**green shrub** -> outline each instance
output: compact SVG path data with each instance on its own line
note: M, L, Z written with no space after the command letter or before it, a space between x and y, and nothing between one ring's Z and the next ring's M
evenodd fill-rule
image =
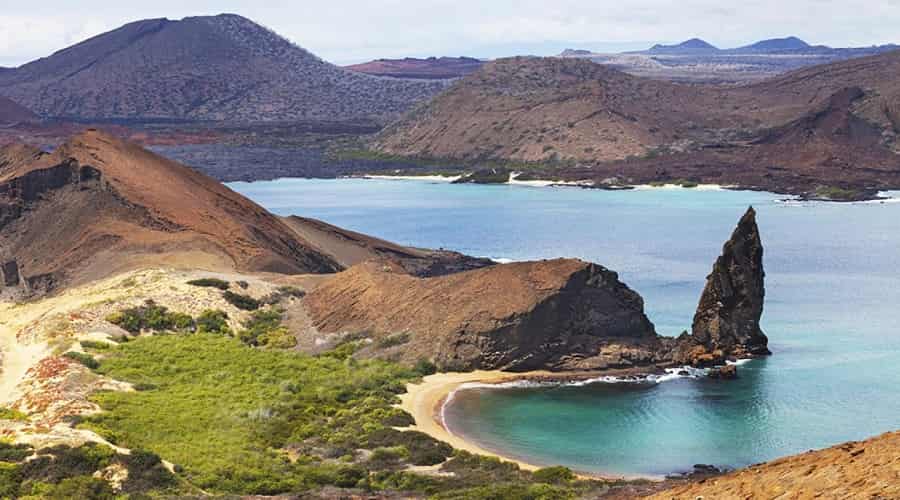
M410 462L414 465L434 465L444 462L454 452L451 446L428 435L418 431L400 431L389 428L384 428L371 433L368 442L369 447L403 446L408 450Z
M78 499L101 500L115 500L116 496L111 486L107 481L89 476L78 476L64 479L41 495L44 498L51 500L65 500Z
M229 303L239 309L250 311L257 310L261 306L261 302L247 295L239 294L229 291L225 291L222 296Z
M70 351L63 354L63 356L67 358L75 361L90 369L95 369L100 366L98 361L90 355L85 353L73 351Z
M539 469L533 472L533 476L534 480L541 483L554 484L567 484L575 479L575 475L569 468L561 466L554 466Z
M28 420L28 416L24 413L14 409L4 407L0 407L0 420L7 420L24 421ZM0 446L4 445L0 441Z
M203 287L207 287L216 288L222 290L227 290L230 286L229 282L220 279L214 278L200 278L202 279L191 280L186 283L193 286Z
M12 444L0 441L0 463L5 462L20 462L24 460L32 454L33 450L31 446L24 444Z
M195 322L198 333L210 333L227 335L231 335L231 330L228 325L228 315L224 312L220 310L204 310L197 318Z
M267 345L270 341L276 344L282 344L288 342L285 337L293 338L286 329L281 326L283 311L277 308L270 308L268 309L254 311L250 316L243 324L244 330L240 331L238 335L241 341L248 345L255 346ZM286 346L291 347L297 344L295 338L293 344Z
M0 498L6 499L9 498L17 498L19 494L20 486L22 479L20 468L18 465L4 461L0 461Z
M285 327L282 326L269 330L257 337L258 345L279 349L289 349L295 347L297 344L297 338Z
M422 376L426 376L434 374L437 372L437 367L434 363L429 360L425 359L420 359L414 366L413 370Z
M127 493L141 492L152 490L165 490L175 485L175 476L164 467L159 456L151 452L132 449L130 455L121 456L121 461L128 471L128 476L123 485L123 491Z
M113 346L107 342L85 340L81 340L80 343L83 348L87 349L102 350L106 350Z
M170 312L166 307L158 305L153 300L147 300L144 305L126 309L108 316L106 320L133 334L138 334L144 330L160 332L167 331L193 331L195 327L194 321L189 315L175 312Z

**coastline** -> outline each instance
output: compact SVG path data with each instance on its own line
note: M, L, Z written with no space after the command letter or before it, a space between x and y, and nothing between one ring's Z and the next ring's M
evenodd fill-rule
M448 443L454 448L475 454L493 457L516 464L523 470L533 471L546 467L488 450L451 432L443 420L442 411L444 406L453 393L467 384L497 384L508 382L526 380L562 380L590 378L598 374L579 373L561 374L556 372L538 371L520 373L480 370L465 373L438 373L424 377L420 382L407 384L405 393L399 396L401 402L396 406L413 416L415 424L402 429L422 432L438 440ZM586 479L612 480L611 481L640 479L657 481L663 478L646 476L630 476L596 473L585 473L575 471L577 476ZM622 373L641 373L631 370L623 370Z

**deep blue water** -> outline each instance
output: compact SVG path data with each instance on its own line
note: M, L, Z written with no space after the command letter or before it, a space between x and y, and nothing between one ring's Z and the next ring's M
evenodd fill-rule
M765 250L767 296L763 324L775 355L740 367L741 379L729 383L689 378L654 384L594 384L582 387L475 389L460 391L445 411L451 429L493 450L541 464L564 464L581 471L655 475L690 469L695 462L736 467L900 428L900 204L784 203L769 193L662 189L614 192L563 188L457 185L419 181L283 179L269 182L229 184L275 213L304 215L409 245L448 248L474 255L519 260L566 256L595 261L619 272L621 278L644 297L648 314L662 334L675 335L689 327L707 273L740 216L750 203L756 207Z

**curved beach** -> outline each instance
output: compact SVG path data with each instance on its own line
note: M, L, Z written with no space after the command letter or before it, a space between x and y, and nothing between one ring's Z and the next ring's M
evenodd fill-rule
M524 373L479 370L465 373L437 373L423 378L421 382L406 385L407 392L400 395L401 402L398 406L414 417L415 424L407 429L420 431L448 444L457 449L480 455L496 457L516 464L524 470L534 471L544 466L526 462L488 450L451 432L443 422L442 409L448 397L464 385L474 383L496 384L518 380L537 379L561 379L561 374L547 371L535 371ZM613 480L628 479L620 475L592 474L578 473L580 477L591 479L609 479Z

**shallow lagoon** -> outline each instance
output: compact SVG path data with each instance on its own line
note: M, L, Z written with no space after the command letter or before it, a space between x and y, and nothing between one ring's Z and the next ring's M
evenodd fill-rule
M740 367L741 379L730 383L688 378L649 384L593 384L581 387L474 389L458 392L445 412L450 428L492 450L540 464L564 464L582 471L656 476L690 469L695 462L736 467L900 428L900 207L900 203L784 203L778 194L688 189L655 189L613 192L573 188L460 185L424 181L283 179L277 181L229 184L275 213L304 215L409 245L448 248L474 255L516 260L569 256L595 261L619 272L623 280L644 296L648 314L661 334L674 335L689 327L707 272L748 204L756 206L765 250L767 297L763 323L775 355Z

